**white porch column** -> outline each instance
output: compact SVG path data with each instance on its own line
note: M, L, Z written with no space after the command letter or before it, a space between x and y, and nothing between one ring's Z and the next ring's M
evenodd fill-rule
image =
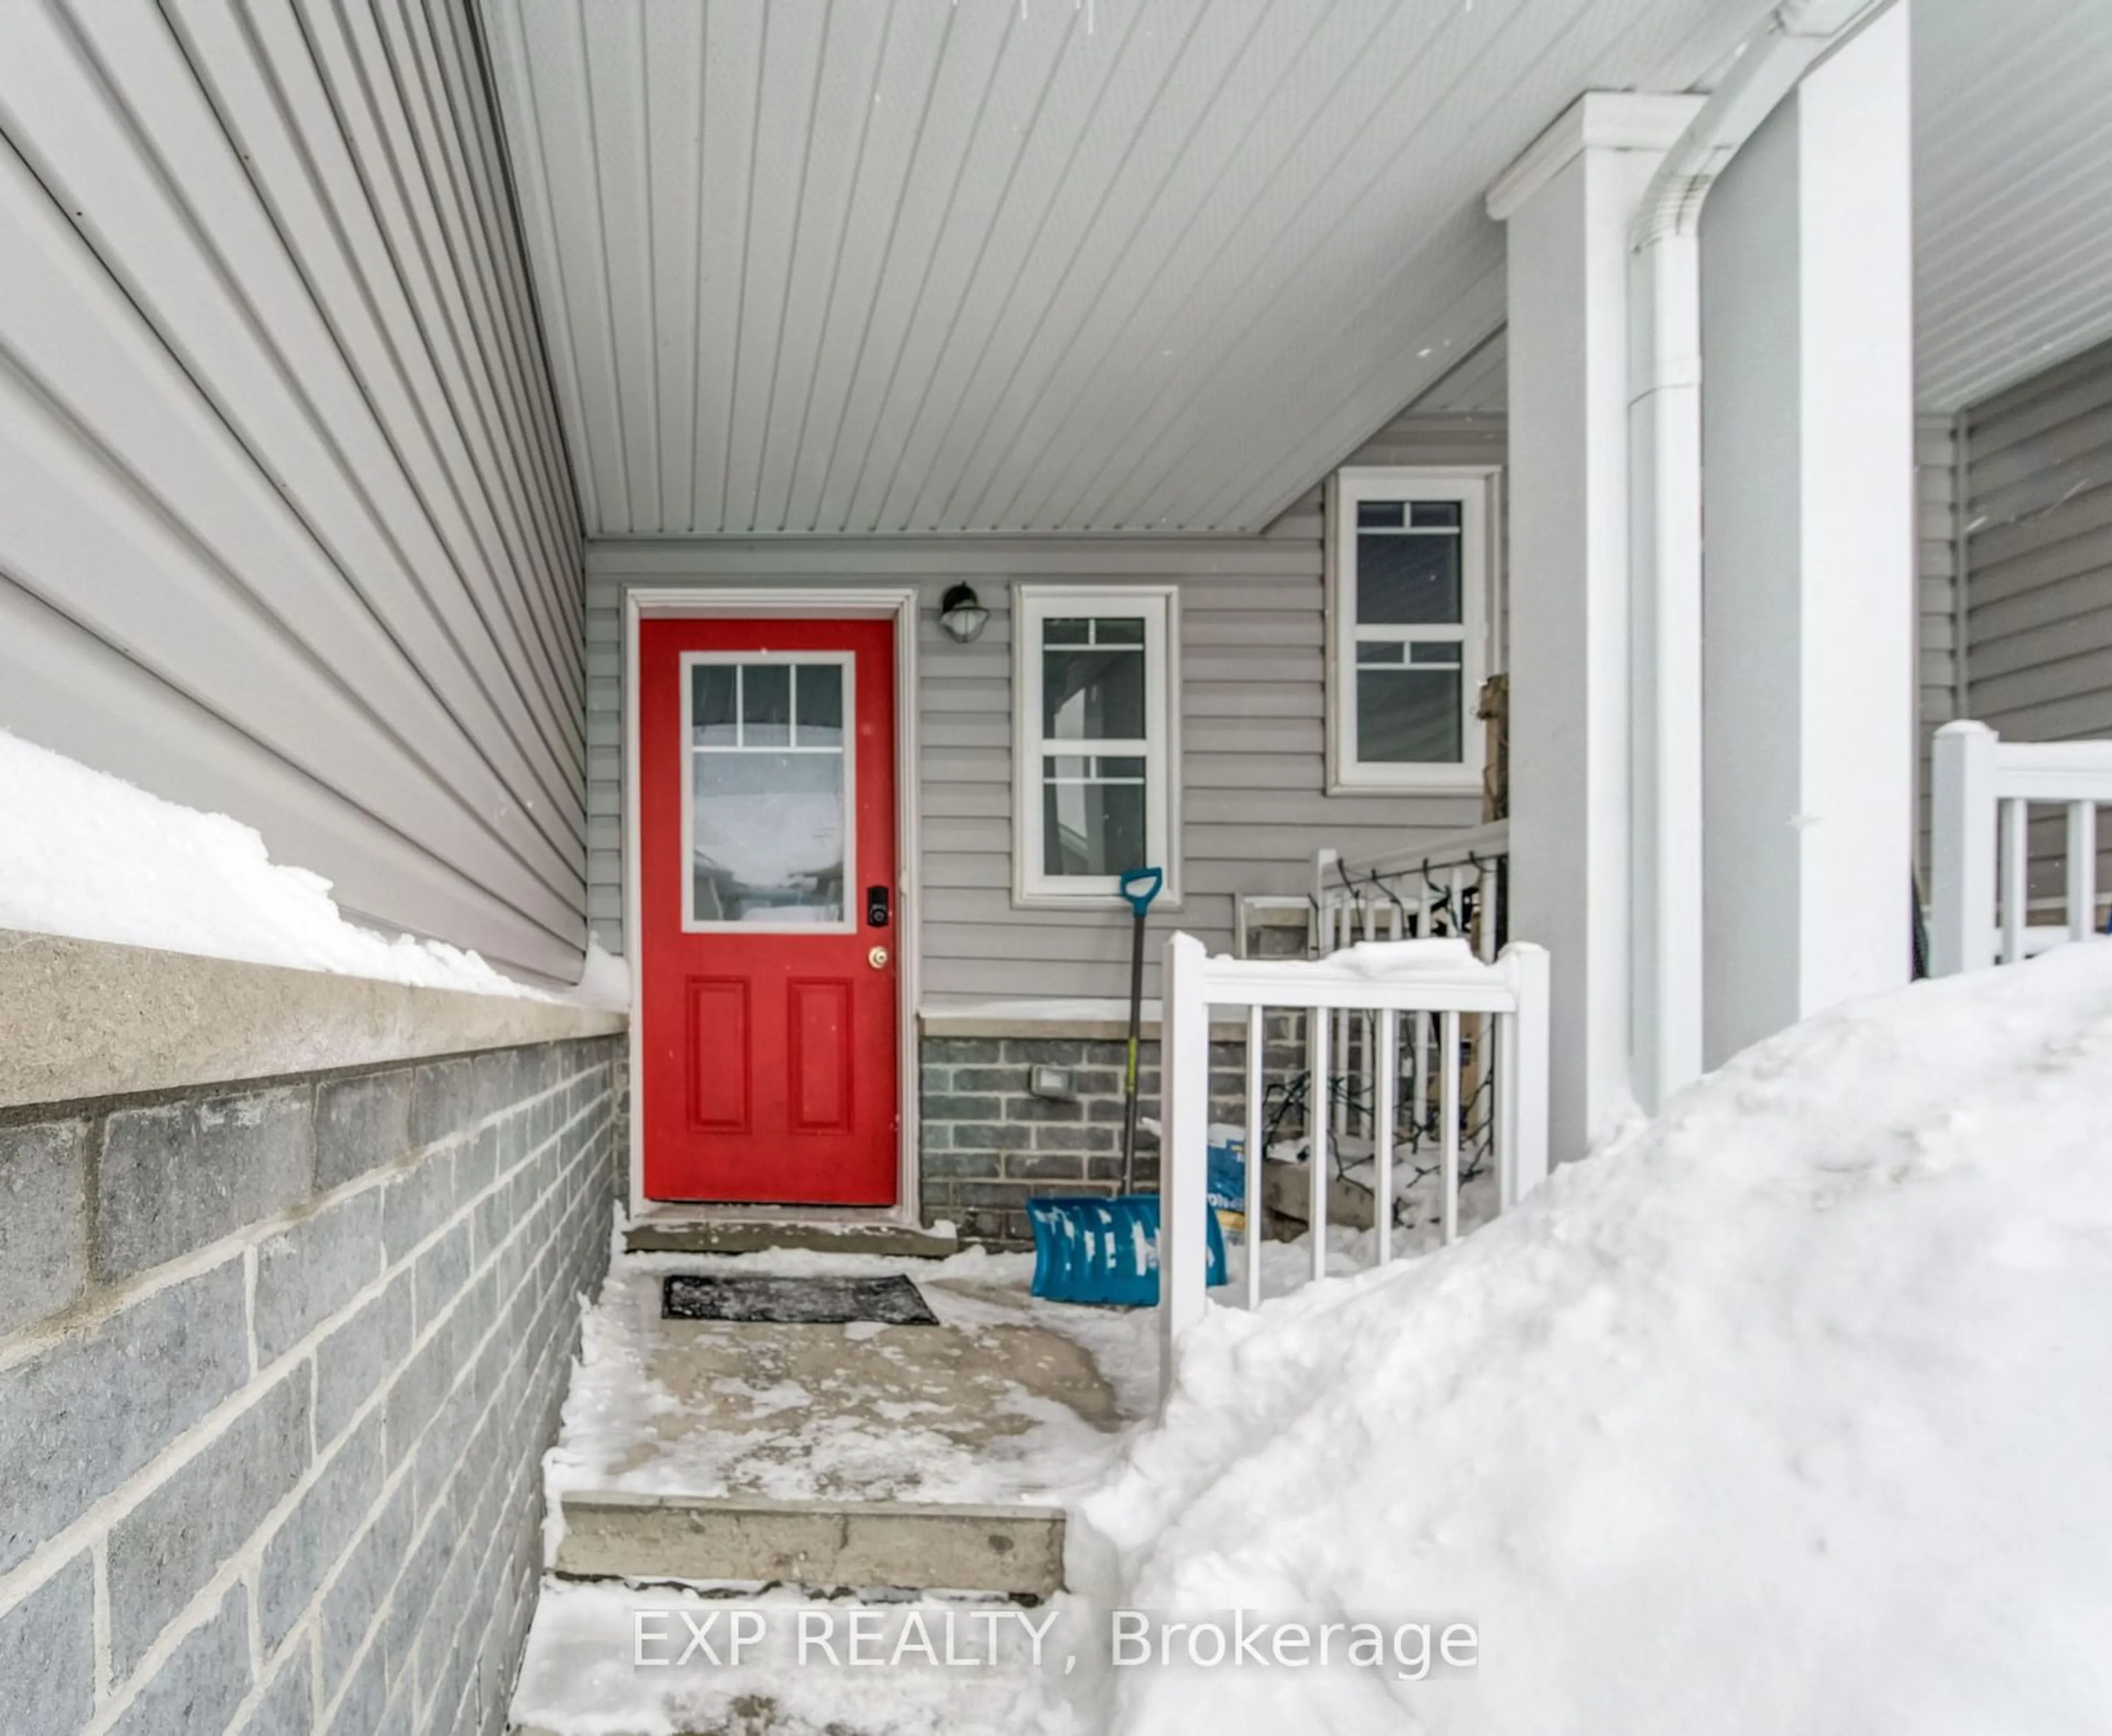
M1693 97L1591 93L1573 105L1497 182L1487 198L1490 214L1508 224L1511 934L1548 948L1552 964L1550 1154L1558 1161L1576 1159L1633 1109L1631 1080L1629 574L1627 338L1628 226L1657 164L1700 105Z
M1841 999L1905 982L1910 973L1914 599L1911 239L1907 7L1897 5L1818 66L1754 134L1720 178L1703 216L1705 1051L1709 1064Z

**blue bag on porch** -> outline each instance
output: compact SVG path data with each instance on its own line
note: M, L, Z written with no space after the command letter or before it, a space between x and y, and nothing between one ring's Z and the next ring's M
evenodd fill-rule
M1241 1233L1245 1228L1245 1164L1242 1144L1213 1142L1208 1146L1206 1187L1208 1201L1218 1228L1229 1233Z
M1107 1198L1031 1198L1026 1203L1037 1252L1031 1293L1058 1301L1118 1306L1152 1306L1158 1301L1160 1201L1157 1195L1128 1195ZM1225 1245L1215 1210L1205 1212L1207 1228L1206 1284L1215 1287L1227 1282Z

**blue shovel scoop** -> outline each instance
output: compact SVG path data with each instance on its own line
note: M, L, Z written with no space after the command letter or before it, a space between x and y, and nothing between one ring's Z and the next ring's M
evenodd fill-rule
M1126 1068L1122 1195L1114 1198L1031 1198L1026 1205L1037 1248L1032 1293L1058 1301L1127 1306L1154 1305L1158 1301L1160 1198L1134 1192L1142 979L1146 921L1150 904L1163 888L1163 870L1148 867L1122 874L1117 886L1131 905L1134 921ZM1226 1254L1216 1212L1208 1210L1207 1283L1224 1283Z

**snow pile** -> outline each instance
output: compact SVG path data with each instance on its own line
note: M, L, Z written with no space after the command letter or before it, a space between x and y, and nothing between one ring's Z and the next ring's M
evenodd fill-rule
M180 806L1 731L0 736L0 927L489 994L544 998L466 950L403 935L393 941L346 921L329 895L330 882L301 868L272 863L260 834L230 818Z
M568 998L579 1005L597 1010L628 1013L630 1005L632 986L629 966L624 957L609 953L601 944L598 936L590 932L581 975Z
M1180 1667L1112 1671L1110 1728L1127 1736L1284 1732L1707 1733L2102 1731L2112 1699L2112 942L1843 1008L1755 1047L1594 1161L1561 1172L1524 1208L1436 1256L1309 1287L1254 1316L1217 1310L1189 1342L1164 1429L1140 1437L1124 1470L1084 1504L1108 1548L1104 1602L1175 1618L1245 1611L1304 1620L1470 1621L1479 1629L1479 1666L1404 1681L1394 1668Z
M1390 941L1361 941L1331 953L1326 962L1372 980L1470 973L1480 965L1472 949L1463 938L1432 937Z

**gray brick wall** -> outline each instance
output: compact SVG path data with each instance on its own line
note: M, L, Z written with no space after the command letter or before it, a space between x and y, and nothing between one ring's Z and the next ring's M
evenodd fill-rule
M1119 1192L1126 1043L1120 1041L1011 1035L922 1037L921 1044L921 1205L926 1223L950 1219L965 1239L1003 1248L1031 1245L1024 1203L1030 1196L1110 1194ZM1243 1124L1245 1115L1245 1040L1240 1038L1212 1043L1212 1119ZM1302 1015L1271 1014L1265 1044L1264 1084L1289 1079L1304 1067ZM1160 1086L1158 1041L1148 1039L1140 1046L1140 1116L1157 1119ZM1029 1087L1033 1068L1042 1063L1069 1069L1076 1098L1066 1102L1034 1096ZM1158 1144L1150 1132L1140 1132L1136 1172L1139 1192L1157 1188Z
M10 1736L83 1731L446 1736L501 1731L541 1568L539 1458L553 1437L584 1294L600 1282L624 1169L626 1078L621 1039L594 1039L326 1078L266 1081L177 1096L9 1112L0 1130L0 1708Z

